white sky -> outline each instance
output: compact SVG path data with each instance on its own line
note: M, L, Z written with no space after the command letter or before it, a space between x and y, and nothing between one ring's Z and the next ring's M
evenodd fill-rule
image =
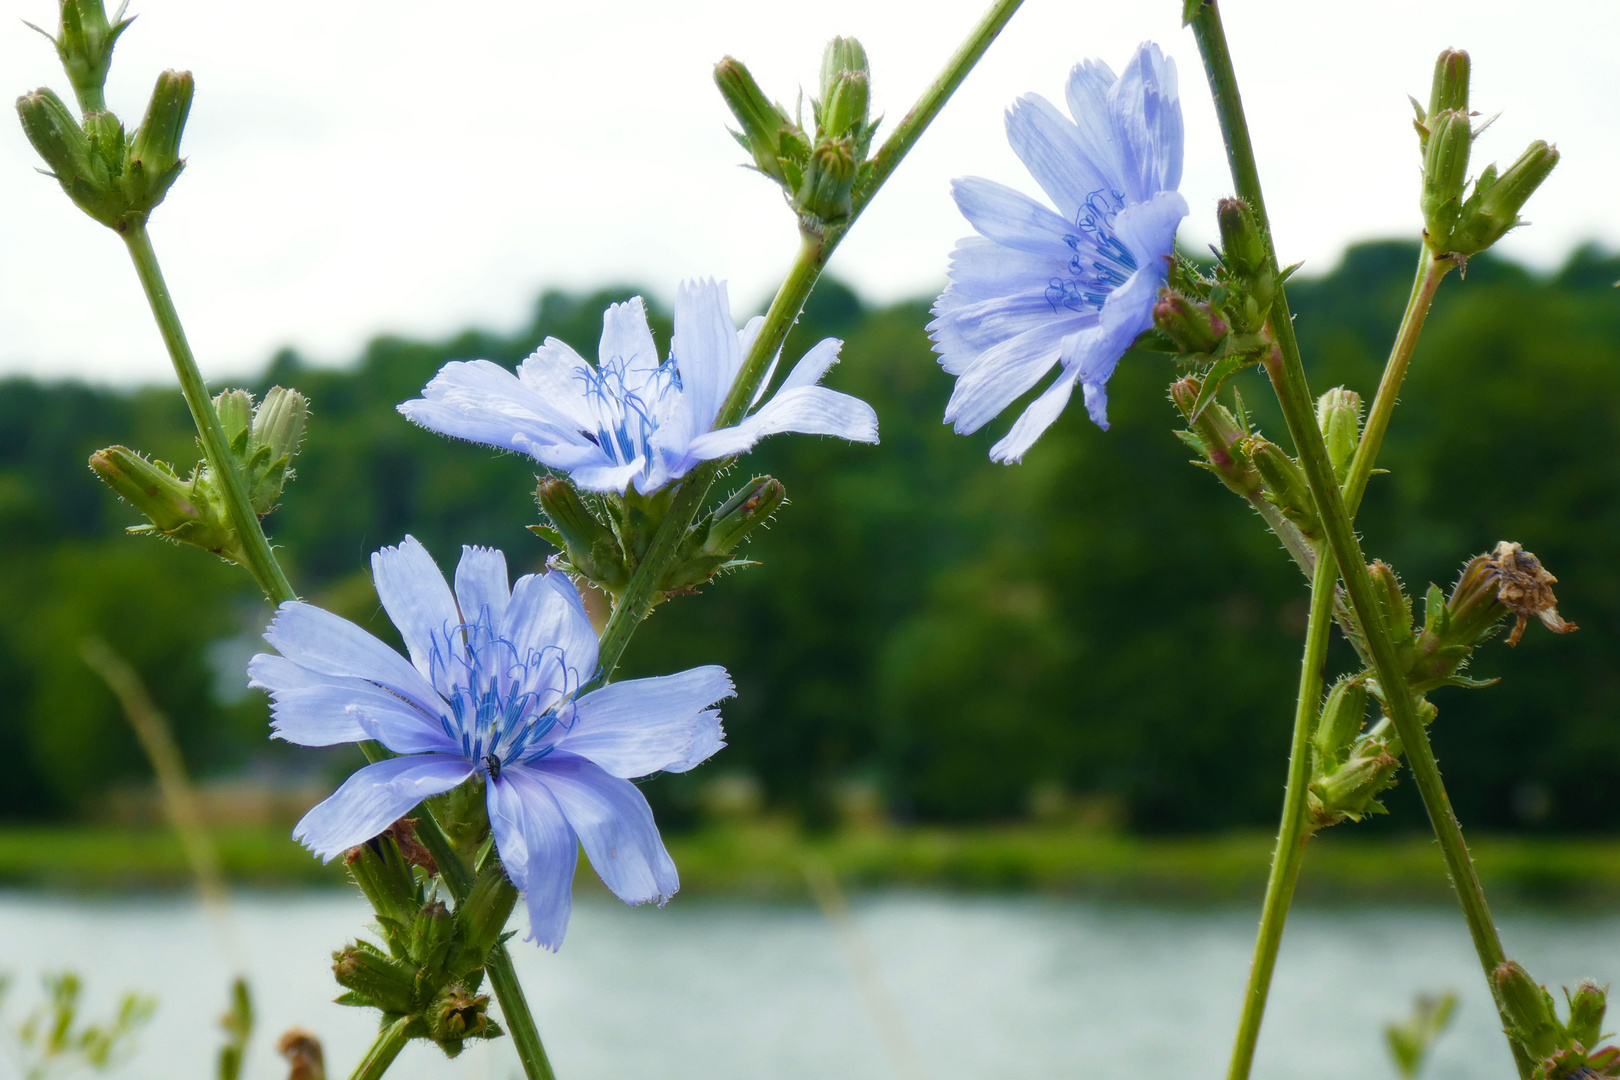
M537 0L286 0L254 4L200 0L132 0L139 17L118 48L108 98L129 124L137 123L158 69L190 68L198 87L185 145L191 165L152 221L153 238L205 374L218 379L252 372L287 344L320 363L349 361L373 333L442 336L473 324L504 333L527 323L538 290L633 282L666 299L683 276L727 277L739 315L771 292L795 249L794 225L770 182L743 170L710 69L727 52L746 61L769 93L791 104L799 84L812 89L824 40L837 33L860 36L873 60L875 109L898 119L983 11L987 0L765 2L761 0L621 0L613 4ZM1620 5L1610 0L1358 0L1229 0L1224 10L1283 257L1323 272L1352 240L1416 233L1417 154L1406 93L1426 99L1434 55L1448 44L1472 51L1475 108L1503 114L1475 151L1504 165L1537 136L1558 143L1564 159L1502 251L1542 268L1556 265L1583 239L1620 247L1615 177L1620 173ZM1182 237L1200 246L1213 238L1213 202L1230 188L1207 90L1191 35L1178 27L1179 0L1127 3L1029 0L837 254L831 270L877 301L923 294L942 284L946 253L965 227L947 193L948 178L973 172L1037 192L1003 140L1002 109L1030 89L1060 101L1065 74L1077 59L1099 55L1118 70L1139 40L1155 39L1178 61L1188 137L1183 189L1193 209ZM38 165L15 120L0 118L0 371L127 383L171 378L156 332L119 241L74 208ZM0 73L15 94L46 83L71 98L50 46L17 20L55 26L53 0L0 0Z

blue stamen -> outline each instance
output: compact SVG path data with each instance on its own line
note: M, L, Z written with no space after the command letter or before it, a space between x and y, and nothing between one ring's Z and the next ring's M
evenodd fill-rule
M1073 311L1100 310L1109 295L1138 269L1133 255L1114 233L1114 222L1124 206L1124 193L1099 189L1089 195L1077 214L1075 223L1078 233L1064 235L1065 244L1075 253L1066 266L1071 276L1051 278L1044 296L1054 311L1060 307Z

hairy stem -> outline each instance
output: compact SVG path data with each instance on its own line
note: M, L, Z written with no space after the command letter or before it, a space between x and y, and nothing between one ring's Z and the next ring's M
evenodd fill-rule
M409 1041L408 1029L414 1018L405 1017L382 1029L362 1060L351 1075L351 1080L376 1080L382 1076Z
M1486 978L1506 1028L1510 1023L1491 974L1506 959L1503 947L1442 780L1427 732L1420 720L1375 597L1373 584L1318 427L1284 289L1279 285L1268 324L1278 346L1266 364L1322 521L1330 548L1340 567L1353 611L1364 630L1385 708L1406 750L1408 760L1440 846ZM1225 137L1235 188L1249 203L1267 240L1268 258L1275 272L1276 260L1254 157L1216 0L1206 0L1191 19ZM1509 1041L1520 1076L1528 1079L1532 1065L1515 1041Z
M1307 792L1310 779L1312 727L1320 707L1329 636L1332 625L1337 569L1331 553L1317 552L1305 644L1301 667L1284 801L1247 987L1228 1072L1228 1080L1243 1080L1249 1075L1285 924L1308 843L1314 831L1308 820Z
M136 223L122 233L179 380L183 394L196 427L206 459L221 488L232 526L241 546L246 567L273 605L298 598L278 563L250 501L240 470L229 450L229 444L167 288L145 225Z
M827 262L856 219L913 146L1023 1L998 0L872 158L876 169L868 183L855 195L851 217L818 235L805 234L797 256L765 316L765 320L714 422L716 430L740 422L758 391L772 358L777 354ZM601 636L598 680L610 680L633 634L658 600L658 584L726 462L706 462L684 478L647 551L617 603Z
M1418 338L1441 282L1454 263L1448 258L1435 256L1425 243L1420 252L1419 264L1412 292L1373 403L1368 412L1363 433L1352 461L1343 489L1347 512L1353 519L1358 509L1391 417Z

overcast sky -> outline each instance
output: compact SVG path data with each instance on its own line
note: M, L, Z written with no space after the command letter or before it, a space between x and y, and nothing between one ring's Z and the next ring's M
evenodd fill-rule
M538 290L632 282L667 300L683 276L728 278L739 311L768 297L795 250L794 226L772 183L743 170L710 69L727 52L746 61L769 93L787 102L815 80L822 44L835 33L861 37L872 57L875 109L898 119L984 10L984 0L818 0L620 0L616 3L479 0L279 0L274 4L132 0L138 19L118 48L108 102L133 126L160 68L192 69L198 86L185 143L191 165L151 222L154 241L206 375L217 379L251 373L283 345L321 363L347 362L377 332L442 336L471 325L506 332L526 323ZM1358 0L1228 0L1225 13L1283 259L1324 272L1355 239L1415 235L1418 170L1407 92L1426 99L1434 55L1448 44L1473 52L1475 108L1503 115L1477 145L1477 160L1511 161L1533 137L1557 142L1564 159L1502 250L1539 268L1553 267L1584 239L1620 248L1615 176L1620 175L1620 8L1610 0ZM1002 110L1030 90L1060 101L1068 68L1095 55L1119 69L1139 40L1155 39L1178 61L1187 131L1185 193L1193 209L1182 237L1200 246L1213 238L1213 203L1230 185L1193 39L1177 25L1180 0L1104 4L1073 0L1029 0L836 255L831 271L877 301L923 294L942 284L946 253L965 228L948 195L948 179L971 172L1037 191L1004 142ZM42 176L16 122L0 122L0 371L128 383L169 378L169 366L121 245ZM46 83L71 96L50 46L18 20L54 25L53 0L3 0L0 67L15 94Z

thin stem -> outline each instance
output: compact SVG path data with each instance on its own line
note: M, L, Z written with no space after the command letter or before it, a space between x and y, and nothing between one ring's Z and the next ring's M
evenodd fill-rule
M250 573L274 605L298 598L280 567L248 499L217 414L194 359L144 226L134 226L123 234L179 378L210 467L219 478L233 526L241 540ZM505 945L500 944L485 963L528 1080L554 1080L554 1075ZM471 885L471 874L449 843L430 809L424 804L418 807L418 834L433 853L452 896L459 903ZM384 1057L377 1057L387 1030L361 1067L373 1066L379 1076L398 1052L398 1047ZM377 743L365 741L359 745L368 760L374 763L392 755Z
M409 1027L417 1018L405 1017L382 1029L362 1060L351 1075L351 1080L376 1080L381 1077L410 1040Z
M1018 8L1023 0L998 0L872 158L875 167L871 179L855 197L850 218L818 235L804 234L800 250L766 314L764 322L716 418L715 428L732 426L742 419L758 390L773 357L778 353L826 264L848 230L897 167ZM684 478L649 547L615 607L601 636L598 681L609 682L633 634L658 600L657 585L726 462L708 462L696 468Z
M1449 258L1435 256L1425 244L1420 252L1419 263L1412 292L1373 403L1368 412L1363 434L1352 461L1343 489L1347 512L1354 519L1369 479L1392 414L1417 341L1442 280L1453 264Z
M244 565L274 605L298 598L278 563L250 501L239 469L229 450L229 444L163 278L151 241L144 224L135 224L122 233L179 380L201 442L205 458L224 495L226 509L241 546Z
M1318 552L1313 580L1305 646L1302 660L1284 801L1249 978L1228 1072L1228 1080L1246 1080L1249 1074L1285 925L1309 839L1315 832L1308 819L1307 799L1311 761L1310 737L1320 705L1337 578L1337 567L1330 553Z
M1446 791L1425 729L1418 715L1376 600L1373 584L1318 427L1284 289L1279 285L1269 322L1277 347L1266 364L1317 506L1332 553L1339 564L1352 607L1364 631L1384 705L1405 747L1408 761L1431 821L1483 970L1505 1027L1511 1024L1497 992L1493 972L1505 959L1505 953ZM1274 249L1241 101L1215 0L1206 0L1191 20L1224 132L1237 193L1249 202L1266 237L1271 269L1276 270ZM1532 1065L1517 1043L1509 1039L1520 1075L1528 1079Z

